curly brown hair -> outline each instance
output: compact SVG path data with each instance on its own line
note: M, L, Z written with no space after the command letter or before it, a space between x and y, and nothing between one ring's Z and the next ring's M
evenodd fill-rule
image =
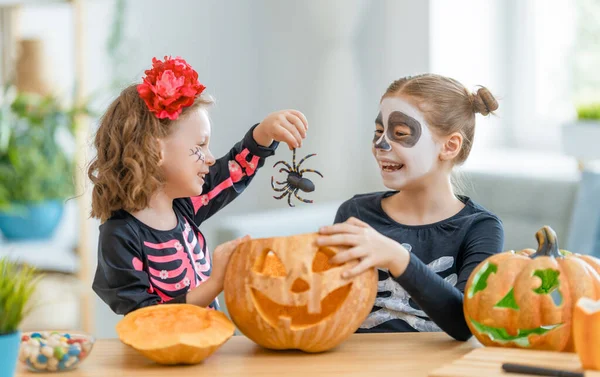
M444 76L433 74L421 74L423 75L405 77L395 81L389 86L382 98L398 95L405 95L416 100L418 105L429 125L439 133L445 136L458 131L463 137L463 144L460 152L453 162L461 165L469 156L474 138L475 126L475 114L479 113L485 116L498 109L498 102L488 89L481 86L476 93L472 93L458 81Z
M98 218L104 223L114 212L121 209L132 212L146 208L152 195L164 184L164 178L159 163L160 157L158 139L168 136L175 121L167 119L159 119L152 113L137 92L137 84L126 87L111 104L103 115L94 139L97 155L91 162L88 169L88 176L93 184L91 214L91 218ZM193 105L183 109L179 119L201 107L214 103L211 97L198 96Z

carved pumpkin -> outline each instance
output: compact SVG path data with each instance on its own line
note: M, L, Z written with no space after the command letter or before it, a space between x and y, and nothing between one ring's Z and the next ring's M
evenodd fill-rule
M511 251L501 253L491 256L478 265L470 276L465 289L464 302L464 313L466 321L475 337L483 344L489 346L514 347L573 352L574 348L571 329L574 304L582 297L596 298L600 293L600 260L593 257L571 253L558 248L555 232L549 227L545 226L535 234L539 245L537 250L525 249L517 252Z
M589 298L581 298L577 303L574 310L573 325L573 334L575 349L578 355L583 368L585 369L600 370L600 343L597 336L600 332L600 301L596 301Z
M355 332L371 310L375 300L377 289L377 273L375 269L371 269L351 280L346 280L341 277L342 272L357 262L351 262L341 266L329 264L329 259L342 248L325 247L319 248L315 243L318 234L313 233L293 236L250 240L240 244L230 259L226 275L224 289L227 308L233 321L242 333L261 346L271 349L298 349L307 352L321 352L335 347Z
M136 310L126 315L116 326L116 330L121 341L135 349L148 358L160 364L197 364L207 358L234 334L235 327L231 321L221 312L188 304L164 304L150 306Z

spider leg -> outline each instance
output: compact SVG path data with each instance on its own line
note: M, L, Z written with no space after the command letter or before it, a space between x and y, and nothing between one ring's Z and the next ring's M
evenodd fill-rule
M274 184L274 179L272 175L271 181L271 185L273 190L277 192L281 192L288 188L289 186L288 184L284 185L286 186L282 188L276 188ZM277 183L279 183L278 181Z
M275 181L275 183L282 185L287 184L287 181Z
M280 161L276 162L273 166L273 168L279 164L284 164L289 170L293 170L291 166L289 164L282 160L283 161Z
M301 201L307 203L313 203L313 200L307 200L302 198L298 196L297 191L298 193L298 189L295 189L293 192L294 196Z
M300 167L304 161L313 156L315 156L318 154L308 154L310 155L305 156L299 163L296 168L298 171L300 168Z
M294 147L293 152L293 166L292 164L293 168L292 171L297 171L297 168L295 163L296 157L296 150Z
M287 188L286 188L284 193L277 197L278 196L273 196L274 198L278 200L283 198L286 195L291 194L291 191L289 187Z
M281 172L285 172L289 174L290 172L290 171L284 168L282 168L278 171L281 173Z
M291 207L295 207L295 205L291 203L291 199L292 191L290 190L287 201L288 201L288 205Z
M319 175L323 178L323 175L319 172L315 170L311 169L303 169L298 173L301 175L306 172L311 172L315 173Z

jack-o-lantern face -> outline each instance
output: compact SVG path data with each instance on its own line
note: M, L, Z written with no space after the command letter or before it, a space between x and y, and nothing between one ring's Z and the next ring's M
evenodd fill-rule
M377 292L377 277L375 269L370 270L352 280L344 280L341 275L351 264L340 266L330 265L329 260L339 248L319 248L314 244L317 234L306 234L294 236L251 240L240 245L230 260L225 281L225 295L227 308L234 322L245 335L262 346L274 349L299 349L309 352L318 352L335 347L355 331L371 310Z
M574 351L571 330L573 305L581 297L595 297L600 291L600 261L594 257L581 255L559 250L554 231L548 227L543 227L536 235L539 245L538 250L526 249L517 252L511 251L494 255L482 262L472 273L465 288L464 305L465 318L472 332L482 344L490 346L515 347L562 351Z
M290 329L297 330L317 324L337 311L346 299L353 283L339 279L341 266L332 266L328 261L335 253L334 249L324 248L304 253L282 252L282 258L278 257L277 252L265 249L259 259L257 259L250 274L250 284L257 309L264 319L275 327L282 326Z

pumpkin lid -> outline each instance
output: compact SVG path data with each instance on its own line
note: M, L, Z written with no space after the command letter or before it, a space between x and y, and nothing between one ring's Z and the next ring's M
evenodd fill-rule
M115 327L121 341L139 350L146 350L161 349L180 344L188 345L194 347L205 348L220 345L233 335L236 326L221 312L211 309L204 308L189 304L165 304L161 305L155 305L139 309L126 315Z

